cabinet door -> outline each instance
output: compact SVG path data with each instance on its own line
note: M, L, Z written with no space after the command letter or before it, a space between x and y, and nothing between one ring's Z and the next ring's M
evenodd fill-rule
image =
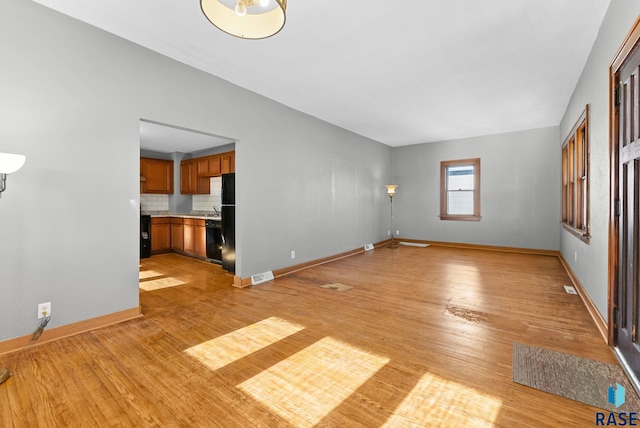
M197 193L198 187L197 161L195 160L194 160L190 162L189 181L189 185L190 193L194 194Z
M197 167L198 175L201 176L209 176L209 159L208 157L204 157L202 158L198 158L197 161Z
M195 227L195 253L197 256L206 257L206 235L205 220L197 220Z
M181 194L193 194L197 193L198 187L198 169L197 160L196 159L183 161L182 160L180 169L181 175L180 182Z
M140 165L142 178L142 193L173 194L173 161L147 158L141 158Z
M235 172L235 152L229 152L221 154L221 173L226 174Z
M193 219L185 219L184 224L184 237L183 241L184 247L184 252L191 254L195 254L195 227Z
M190 167L188 163L182 160L180 167L180 194L190 194L189 181L189 177Z
M159 223L153 221L156 219L152 219L151 230L151 253L156 254L166 252L170 250L171 246L171 236L170 225L168 221Z
M183 228L183 224L173 223L171 225L171 249L175 251L184 251L184 243Z
M221 159L220 155L210 156L208 161L209 167L209 175L212 176L217 176L221 174Z

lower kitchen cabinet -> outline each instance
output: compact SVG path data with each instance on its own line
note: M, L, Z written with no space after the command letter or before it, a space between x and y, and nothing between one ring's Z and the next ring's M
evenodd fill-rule
M170 218L171 224L171 250L180 252L184 251L184 233L183 218L172 217Z
M195 255L201 257L207 257L206 248L206 235L205 220L197 219L195 226Z
M184 230L183 241L184 245L183 250L186 253L191 254L195 254L195 228L194 219L184 219Z
M151 253L156 254L168 252L171 250L171 235L170 222L169 218L162 217L160 218L151 218Z
M151 225L151 242L152 254L158 254L172 251L201 258L206 258L206 235L205 220L201 219L174 217L153 217Z

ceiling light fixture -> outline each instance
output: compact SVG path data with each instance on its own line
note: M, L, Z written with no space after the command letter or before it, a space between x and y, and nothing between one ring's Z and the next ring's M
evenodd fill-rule
M246 39L263 39L274 35L282 29L286 20L286 8L287 0L201 0L200 5L205 16L214 26L231 35Z
M13 154L7 153L0 153L0 198L2 197L2 193L6 188L6 175L13 173L20 169L24 165L26 158L24 155ZM0 377L2 377L2 373L0 373Z

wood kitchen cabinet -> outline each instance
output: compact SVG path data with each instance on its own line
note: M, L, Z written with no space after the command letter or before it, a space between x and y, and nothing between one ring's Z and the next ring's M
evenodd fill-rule
M172 251L191 256L202 258L206 258L206 234L205 219L174 217L153 217L151 221L151 242L152 254L158 254Z
M195 222L195 255L201 257L207 257L206 248L206 233L205 220L201 219L197 219Z
M214 177L229 173L235 172L235 151L220 154L184 160L181 162L180 171L180 193L185 194L210 194L210 177Z
M173 161L169 160L146 158L140 158L141 189L141 193L169 194L173 194Z
M206 237L205 220L201 219L184 219L184 234L183 238L184 246L184 252L190 255L195 255L201 257L206 257Z
M171 250L180 252L184 251L184 220L181 218L173 217L170 219L171 227Z
M166 217L151 218L151 254L158 254L168 252L171 250L171 236L170 219Z
M198 162L198 172L200 176L205 176L209 177L216 176L221 174L221 155L214 155L200 158L197 158Z
M228 152L220 154L221 162L221 174L235 173L235 153L233 150L232 152Z
M180 170L180 194L194 194L196 190L197 186L197 164L192 160L181 161Z
M190 254L195 254L195 219L184 219L183 252Z
M210 182L208 172L208 162L202 162L200 158L196 158L182 161L180 167L180 194L210 194Z

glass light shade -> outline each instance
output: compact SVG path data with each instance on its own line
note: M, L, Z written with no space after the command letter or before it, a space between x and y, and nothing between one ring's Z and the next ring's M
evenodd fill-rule
M389 196L391 196L391 197L395 194L395 190L397 186L398 185L386 185Z
M212 24L221 30L229 34L240 38L251 39L262 39L272 36L280 31L284 26L286 19L286 6L287 0L274 0L276 7L264 9L260 7L253 7L243 16L238 16L234 8L230 8L219 0L201 0L200 3L203 13ZM252 7L255 3L251 0L249 4Z
M23 155L14 154L6 153L0 153L0 174L10 174L18 171L24 164L27 158Z

